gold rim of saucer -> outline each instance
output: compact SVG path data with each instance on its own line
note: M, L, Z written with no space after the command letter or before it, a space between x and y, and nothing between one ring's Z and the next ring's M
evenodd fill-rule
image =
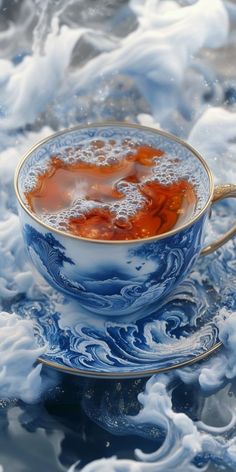
M139 243L145 241L154 241L166 238L175 234L190 226L201 217L209 206L212 200L214 189L213 176L207 164L201 155L193 147L183 140L167 132L149 127L140 125L121 122L105 122L103 123L94 123L86 125L74 127L57 132L38 142L25 153L21 159L16 169L14 179L14 188L19 203L28 215L39 224L50 231L70 238L88 242L90 243L109 244L128 244ZM48 225L42 221L28 209L22 200L18 187L18 179L20 171L24 163L31 154L34 151L43 144L58 136L82 129L86 129L99 127L102 128L110 127L112 126L122 128L132 128L144 130L160 135L178 143L192 152L206 170L208 176L210 188L209 191L209 196L207 201L203 208L191 219L183 225L168 232L155 236L140 239L124 240L104 240L87 238L71 234Z
M64 366L55 362L46 360L40 357L37 359L40 363L48 367L54 368L59 371L66 373L73 374L80 376L94 378L105 378L116 379L135 378L148 377L157 374L166 372L191 365L207 358L221 347L222 347L222 342L218 342L205 352L194 357L188 360L172 365L168 367L164 367L155 369L146 370L142 370L134 372L116 372L118 373L110 372L112 373L107 372L87 371L80 369Z

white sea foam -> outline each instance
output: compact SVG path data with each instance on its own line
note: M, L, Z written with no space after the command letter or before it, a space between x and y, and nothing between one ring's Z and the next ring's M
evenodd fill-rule
M4 78L0 83L0 95L2 106L4 112L0 124L2 128L17 128L26 124L34 122L38 114L43 111L58 91L62 83L65 79L66 71L68 68L72 51L76 42L86 29L72 30L65 26L59 30L58 21L56 17L52 22L52 29L45 42L45 54L41 55L35 52L35 54L30 56L26 56L20 64L13 67L11 63L4 60L0 61L0 69L4 71Z
M225 350L216 357L208 361L206 366L199 366L179 370L170 374L164 374L154 376L148 381L144 392L140 394L138 398L141 405L139 413L135 416L129 417L129 424L138 428L142 425L156 426L165 432L165 439L161 447L152 453L145 453L139 450L135 451L136 461L113 458L95 461L84 467L82 472L95 472L107 470L113 472L125 471L130 472L154 472L166 470L189 471L197 472L199 468L193 464L193 459L199 454L211 454L232 468L236 467L236 456L235 452L236 444L235 438L222 440L219 435L233 431L236 423L235 404L228 396L229 389L225 389L220 395L211 397L207 400L208 410L203 410L202 416L206 421L193 421L184 413L178 413L173 409L172 400L173 386L179 377L185 383L195 383L199 382L204 391L209 394L217 391L224 385L226 381L235 377L235 365L236 347L235 338L236 334L235 313L225 319L226 312L222 312L219 318L220 338L225 346ZM228 422L223 426L212 426L207 424L206 419L212 420L212 415L206 415L204 411L212 411L214 405L217 410L217 415L220 419L219 410L225 402L223 421L228 417Z
M199 380L202 390L209 392L213 392L217 390L227 382L235 378L236 374L236 333L235 312L229 315L225 309L223 309L218 321L219 329L219 338L225 346L224 352L209 361L208 366L204 367L200 370Z
M58 11L51 23L51 30L46 37L43 56L37 50L37 36L33 48L34 55L26 56L21 63L13 67L10 61L4 59L0 68L5 77L0 83L0 95L3 112L1 122L1 128L17 128L26 124L34 122L38 114L44 111L57 95L69 89L71 94L77 94L80 90L97 83L99 79L111 74L115 71L132 76L136 81L142 93L149 103L155 116L164 118L174 107L178 106L179 94L179 88L184 76L185 69L191 63L193 55L197 53L202 47L218 47L225 42L228 32L228 17L227 12L221 0L215 0L209 4L208 0L200 0L192 5L180 9L176 2L149 1L143 2L132 2L131 6L138 18L139 25L136 30L121 40L116 49L101 54L91 60L82 68L68 78L70 60L74 46L83 35L89 32L92 36L94 32L87 28L69 28L65 26L59 28ZM145 64L145 76L143 72L143 64Z
M35 284L33 280L31 267L26 257L18 217L15 213L15 200L13 188L13 176L16 165L22 153L34 142L52 132L48 127L39 132L30 134L26 137L20 137L15 144L15 147L10 147L0 153L0 279L0 311L5 301L10 300L23 292L29 297L34 296ZM34 340L32 325L30 320L22 320L15 315L1 312L0 317L0 379L0 398L12 398L17 397L27 402L34 402L38 400L49 384L47 377L42 378L40 365L34 366L37 357L43 352L43 348L38 348Z
M19 219L15 212L15 199L13 185L13 179L15 167L20 157L26 150L36 139L40 139L50 133L50 128L43 128L40 133L34 133L30 134L24 139L20 138L17 142L15 147L9 147L0 154L0 258L1 262L0 267L0 306L4 297L12 297L25 291L29 296L33 289L33 280L30 266L25 255L24 246L21 234Z
M134 0L130 5L137 16L139 25L135 31L123 39L117 49L111 52L101 54L90 61L79 71L75 73L76 83L76 90L87 87L90 83L118 71L123 74L131 75L135 80L142 93L146 98L152 110L153 115L158 121L165 118L173 108L178 107L180 87L186 68L191 62L194 56L203 46L211 48L218 47L225 42L228 34L228 16L222 0L211 2L207 0L200 0L181 9L176 2L163 2L148 0L144 2ZM142 73L145 67L145 74Z
M19 398L27 402L34 402L39 398L43 390L42 383L42 379L40 375L42 366L39 363L36 367L34 365L39 355L43 353L45 348L41 348L37 347L34 339L31 320L23 320L13 314L11 315L5 312L0 312L0 398Z
M235 157L236 153L236 114L221 108L216 107L207 109L197 121L193 127L188 140L202 155L208 163L214 174L216 184L217 183L235 183L236 167L236 161Z

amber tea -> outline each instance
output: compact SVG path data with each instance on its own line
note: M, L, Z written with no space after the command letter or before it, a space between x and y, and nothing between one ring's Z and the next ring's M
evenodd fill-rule
M168 232L182 225L192 217L196 208L197 198L193 183L185 176L181 175L180 165L177 157L168 155L160 149L156 149L147 145L134 143L128 139L121 141L100 139L84 143L79 146L65 148L63 152L52 156L46 168L38 172L34 180L34 185L25 194L27 204L33 213L50 226L77 236L93 239L104 240L130 240L147 238Z

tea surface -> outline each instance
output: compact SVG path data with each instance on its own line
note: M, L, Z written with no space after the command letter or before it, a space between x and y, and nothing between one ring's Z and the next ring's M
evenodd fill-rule
M86 238L102 240L127 240L147 238L165 233L183 224L193 216L196 207L197 199L193 183L180 175L178 158L168 156L160 149L156 149L146 145L133 144L130 140L125 140L118 144L113 140L92 140L87 147L80 146L65 149L62 154L52 156L46 169L38 174L33 188L25 194L28 207L43 221L52 227Z

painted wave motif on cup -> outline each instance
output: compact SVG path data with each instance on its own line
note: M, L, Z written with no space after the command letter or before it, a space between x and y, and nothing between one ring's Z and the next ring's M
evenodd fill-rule
M102 245L95 250L104 252L104 260L101 273L101 268L96 269L95 255L93 263L94 267L88 267L87 272L80 268L80 260L83 256L79 248L73 253L74 249L67 243L66 247L57 240L56 236L49 232L43 233L28 223L24 225L23 233L27 248L35 266L52 286L76 298L82 306L96 313L112 316L136 312L145 307L146 310L167 294L178 282L182 280L193 264L200 250L201 244L203 223L201 218L193 225L170 237L155 241L124 245L126 249L123 258L108 264L106 260L106 245Z

